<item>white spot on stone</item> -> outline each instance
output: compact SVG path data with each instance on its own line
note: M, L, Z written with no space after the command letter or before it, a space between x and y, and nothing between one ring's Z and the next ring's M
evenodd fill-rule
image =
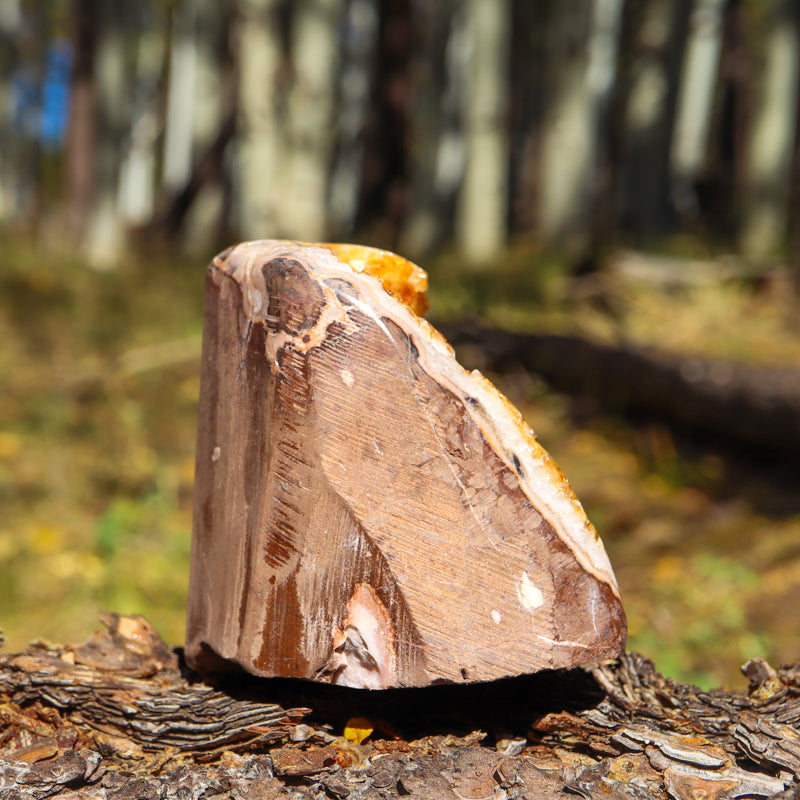
M212 452L211 458L212 462L218 461L221 456L221 449L219 446L215 446Z
M526 572L523 572L517 584L517 590L518 598L523 608L528 611L534 611L543 605L544 599L541 591L531 580Z
M354 377L352 372L346 369L342 369L340 373L343 383L349 388L353 387L354 381Z
M498 610L492 610L491 615L492 618L495 623L499 625L502 620L502 616Z

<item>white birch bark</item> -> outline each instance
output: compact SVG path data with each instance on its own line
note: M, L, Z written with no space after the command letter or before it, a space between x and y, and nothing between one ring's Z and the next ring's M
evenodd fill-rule
M726 0L695 0L689 23L689 32L679 90L671 156L672 199L678 214L688 215L696 212L697 204L694 188L696 181L701 177L707 156L708 138L719 68Z
M280 166L284 157L283 133L277 112L278 102L277 74L282 60L281 47L275 18L280 0L240 0L241 22L239 40L239 135L236 155L235 218L239 220L240 234L249 239L269 238L280 234L278 223L278 206L282 201L283 183L280 179Z
M795 0L774 0L770 5L770 21L765 42L765 63L759 86L760 98L746 162L746 203L743 236L743 247L747 255L755 260L762 260L775 255L785 241L792 161L797 132L798 80L800 76L800 13Z
M294 67L294 81L288 98L287 157L288 168L281 205L280 230L283 236L309 241L325 239L328 228L328 182L333 134L333 113L335 81L337 71L338 31L342 10L342 0L295 0L292 23L291 56Z

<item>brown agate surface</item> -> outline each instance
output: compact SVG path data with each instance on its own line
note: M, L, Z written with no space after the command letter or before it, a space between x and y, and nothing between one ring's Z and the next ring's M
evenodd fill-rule
M626 625L617 585L604 548L566 481L512 405L480 373L464 371L443 338L414 311L425 310L426 273L392 253L350 245L312 245L280 240L244 243L221 254L210 265L207 276L191 573L186 652L188 663L205 672L238 666L256 675L300 677L365 688L426 685L436 681L471 682L604 660L624 650Z

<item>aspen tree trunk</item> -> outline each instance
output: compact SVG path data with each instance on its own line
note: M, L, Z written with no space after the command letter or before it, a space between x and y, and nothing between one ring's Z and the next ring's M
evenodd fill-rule
M135 85L131 93L132 110L127 145L120 168L120 190L119 195L120 213L125 222L132 225L143 225L152 218L155 205L156 171L157 156L156 147L159 136L159 109L160 99L158 91L159 79L165 57L164 36L157 26L149 25L140 32L136 47L135 66Z
M198 162L208 150L219 133L227 114L231 113L232 105L224 100L224 88L228 83L230 73L225 63L226 45L224 39L229 29L229 4L221 0L194 0L195 25L194 48L194 68L195 72L193 114L191 122L192 176L197 172ZM185 227L184 244L193 250L207 250L213 244L225 214L224 192L221 180L204 180L188 212Z
M189 0L183 0L174 6L172 14L172 33L164 144L163 185L170 191L176 190L185 183L190 174L193 154L193 127L197 70L196 21L196 6Z
M218 132L221 121L223 101L223 57L226 48L223 39L228 31L227 20L229 3L225 0L194 0L195 18L195 91L194 113L192 121L192 138L195 151L208 145Z
M765 61L758 89L760 97L747 159L745 183L747 187L744 228L742 241L746 255L758 261L775 255L785 242L792 161L797 131L798 83L800 76L800 9L794 0L774 0L770 3L768 26L765 42Z
M287 136L287 175L284 183L279 230L283 236L309 241L325 239L328 226L328 180L333 132L334 89L338 63L338 35L342 12L342 0L294 0L291 45L294 80L288 99Z
M570 4L558 3L553 5L548 21L550 37L547 47L546 88L539 175L538 228L546 241L562 243L572 236L578 236L586 221L587 195L592 163L592 125L587 82L588 55L591 26L592 0L579 0Z
M679 89L671 158L672 201L678 214L685 217L696 214L698 205L695 190L696 182L702 177L707 157L709 132L719 71L726 0L695 0L689 23L688 39Z
M504 248L507 232L508 152L506 115L510 42L510 3L506 0L468 0L466 7L466 22L470 56L468 64L465 127L466 163L458 209L457 226L458 245L467 262L476 265L484 264Z
M395 249L397 238L408 208L408 162L410 91L409 63L414 46L412 0L381 0L377 3L378 27L371 78L370 95L364 129L364 149L356 226L367 232L372 242Z
M605 121L615 76L622 2L618 0L584 0L579 4L554 6L551 19L551 38L549 60L549 100L544 122L540 175L539 229L548 240L577 246L580 251L586 248L598 191L598 162L605 133Z
M115 266L124 250L125 232L118 203L122 135L127 119L127 97L130 86L126 76L125 46L126 10L113 4L100 3L99 15L100 19L95 79L97 94L98 135L96 153L95 192L86 243L88 262L97 269L106 269Z
M278 206L284 199L277 187L281 185L280 168L284 155L283 126L278 113L279 97L278 74L283 58L278 26L279 0L241 0L239 7L241 16L239 34L239 130L236 172L236 217L239 221L241 235L251 240L273 236L278 231Z

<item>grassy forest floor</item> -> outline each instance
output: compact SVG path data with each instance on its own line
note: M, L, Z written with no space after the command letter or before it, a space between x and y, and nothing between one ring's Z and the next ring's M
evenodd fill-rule
M0 278L0 621L10 650L22 649L33 637L78 642L96 628L99 609L146 614L170 644L182 643L191 528L191 502L203 295L203 257L178 262L160 258L128 263L113 273L93 273L75 260L7 243ZM522 373L492 377L518 406L571 481L605 541L621 585L630 623L630 647L652 658L665 675L704 685L744 686L738 666L755 655L781 663L800 658L800 631L794 611L800 604L800 483L777 479L762 465L747 463L732 469L722 454L679 440L663 424L633 425L551 391L539 379ZM759 281L723 278L666 287L608 271L571 280L546 277L555 270L520 250L490 278L465 275L447 257L432 265L431 318L472 316L490 324L524 330L580 334L606 342L626 342L676 351L800 368L800 323L781 274Z

